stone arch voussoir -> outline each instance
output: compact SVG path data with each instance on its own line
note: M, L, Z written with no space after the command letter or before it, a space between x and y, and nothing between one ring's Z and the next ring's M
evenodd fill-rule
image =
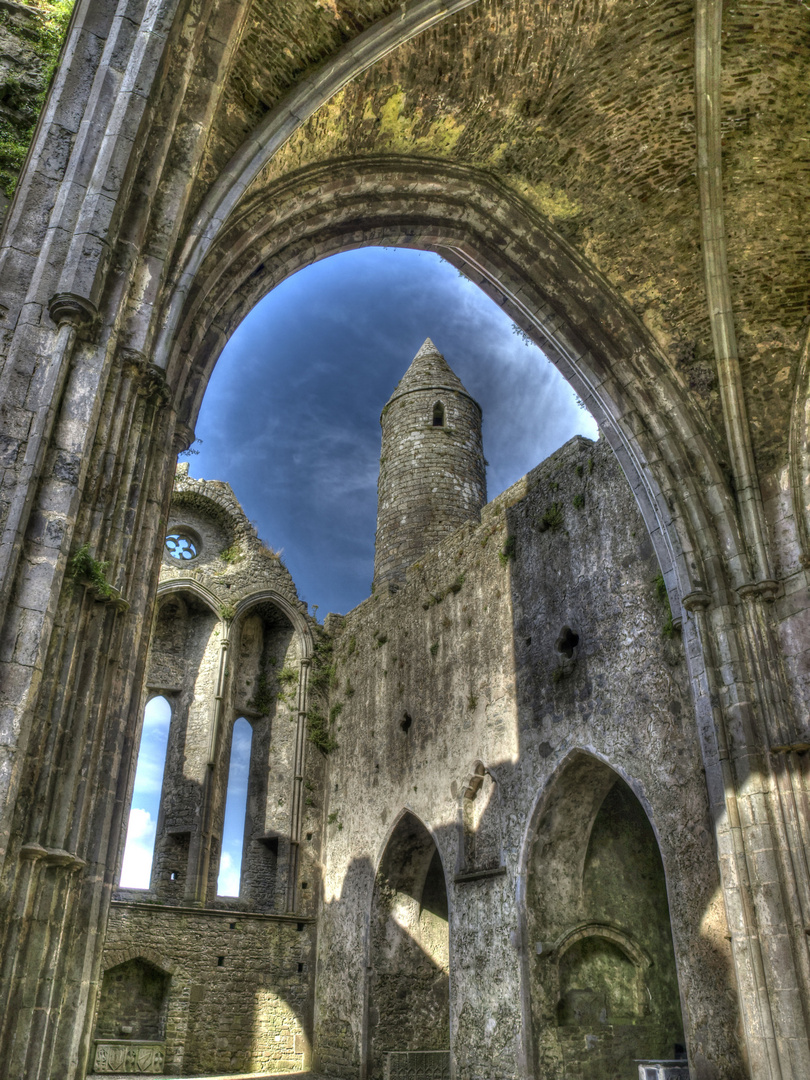
M658 556L676 618L681 614L680 599L692 593L712 592L726 600L735 557L742 544L733 502L721 469L714 436L671 365L644 326L605 279L520 197L486 172L429 160L386 158L318 164L268 186L249 191L225 223L190 287L176 334L160 361L166 364L181 422L193 425L210 373L227 339L250 308L284 278L304 266L341 251L374 244L391 244L436 250L491 295L544 350L591 410L617 455L634 492Z
M127 948L115 949L105 953L103 970L106 972L131 960L143 960L167 975L172 975L178 972L178 964L149 947L135 946Z

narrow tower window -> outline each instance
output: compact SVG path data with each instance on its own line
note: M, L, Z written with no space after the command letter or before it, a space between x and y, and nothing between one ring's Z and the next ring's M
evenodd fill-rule
M433 426L442 427L445 425L445 409L443 405L440 401L437 401L433 408Z
M240 893L241 875L246 817L252 736L252 726L243 718L238 718L233 728L223 830L222 849L217 886L217 895L238 897Z
M121 888L149 889L156 835L156 827L160 803L171 716L171 706L165 697L153 697L146 705L127 832L120 882Z

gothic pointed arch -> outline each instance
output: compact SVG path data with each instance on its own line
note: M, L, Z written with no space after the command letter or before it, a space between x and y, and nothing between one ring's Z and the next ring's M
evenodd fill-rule
M442 859L431 833L413 811L402 811L390 831L377 870L371 902L369 930L369 965L367 1027L365 1041L366 1068L370 1077L381 1078L406 1057L411 1069L446 1068L449 1062L450 974L447 885Z
M573 752L559 766L536 805L525 849L525 934L534 956L524 967L529 1004L531 1051L537 1071L574 1078L633 1069L635 1058L675 1058L686 1047L671 927L667 883L659 846L645 808L625 781L604 761L589 753ZM591 1050L583 1057L577 1048L585 1041ZM605 1025L610 1025L612 1038L605 1039Z

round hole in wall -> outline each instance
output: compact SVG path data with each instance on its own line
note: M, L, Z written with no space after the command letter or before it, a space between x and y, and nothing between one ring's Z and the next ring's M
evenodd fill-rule
M170 559L181 564L189 562L198 557L201 550L201 544L199 538L188 529L177 529L166 536L165 543L166 552Z

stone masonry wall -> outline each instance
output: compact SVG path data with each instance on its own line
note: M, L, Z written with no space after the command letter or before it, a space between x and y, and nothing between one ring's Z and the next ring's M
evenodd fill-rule
M311 1037L316 927L313 916L320 862L323 755L306 743L302 763L295 759L306 611L281 560L260 542L227 484L190 479L180 467L166 534L186 535L194 544L194 558L181 561L164 552L161 580L165 593L159 598L146 673L146 696L163 693L171 703L172 713L150 889L117 891L108 924L102 968L107 972L95 1010L94 1037L110 1039L165 1038L168 1075L299 1070L308 1060ZM216 896L233 725L242 716L253 728L239 897ZM297 770L304 784L297 859L290 859ZM212 727L216 714L220 730L213 767L207 763ZM207 844L210 857L198 896L195 892L195 866L202 866ZM165 1003L151 1002L164 982L168 984ZM298 877L288 893L290 867ZM220 669L223 677L221 700L217 698Z
M658 563L627 484L607 444L575 439L484 509L480 526L465 525L407 570L407 582L395 595L373 595L341 621L335 629L336 701L343 702L330 769L323 907L319 933L317 1062L336 1076L354 1076L366 1047L363 1016L368 924L375 872L400 813L407 808L426 824L439 848L448 888L451 959L451 1039L460 1080L512 1080L531 1067L531 1030L532 988L539 959L527 930L527 860L540 807L583 760L624 779L644 807L659 843L666 877L683 1015L692 1061L715 1078L740 1076L730 957L700 755L689 696L683 647L657 588ZM500 836L499 866L464 874L464 798L480 784L483 770L493 781L486 792L487 845ZM570 660L554 647L564 625L580 635ZM582 789L574 785L561 805L564 814L583 802Z
M481 414L479 406L467 395L454 390L431 388L411 391L393 399L383 412L375 565L375 583L401 579L406 567L463 523L476 519L487 495L481 434ZM433 410L438 401L445 409L443 426L433 426Z
M143 955L154 963L162 961L171 970L165 1032L167 1073L171 1076L270 1071L287 1072L301 1069L308 1057L315 934L311 920L184 909L118 902L111 907L103 963L105 970L127 959Z

